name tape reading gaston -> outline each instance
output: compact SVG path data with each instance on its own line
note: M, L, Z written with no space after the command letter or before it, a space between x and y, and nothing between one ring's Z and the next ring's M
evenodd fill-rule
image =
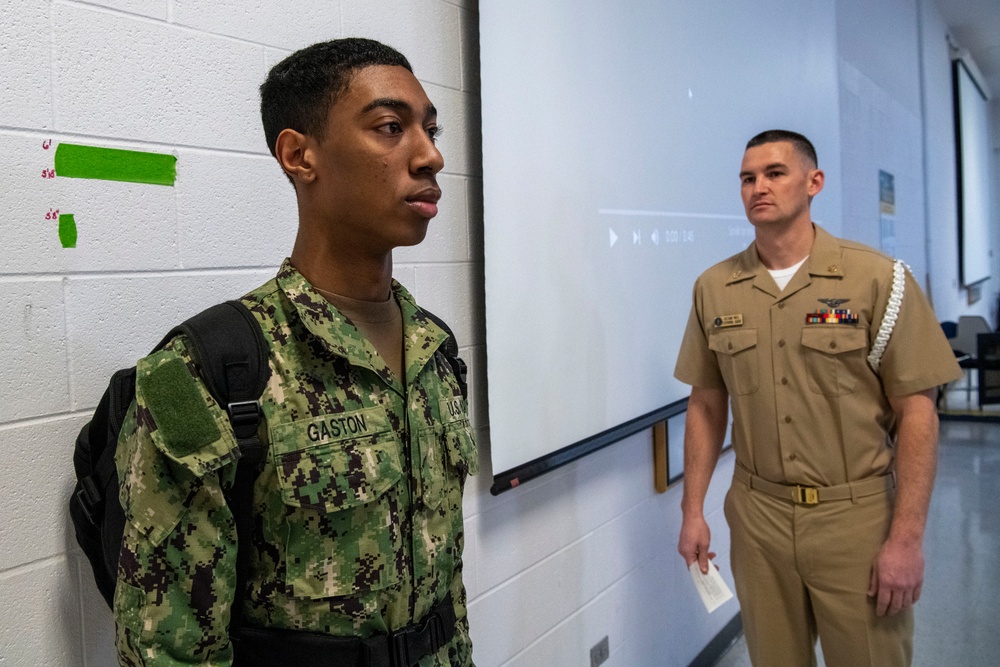
M369 438L390 430L387 414L383 407L372 407L363 409L314 417L310 419L275 425L271 430L273 451L279 455L300 449L304 446L361 438Z
M345 436L363 436L381 432L384 428L378 428L370 430L365 412L358 412L344 415L326 417L308 424L306 428L307 437L313 442L320 442L339 439ZM451 421L466 417L463 398L459 398L442 401L442 418Z
M280 454L302 448L304 439L313 444L329 443L345 440L375 436L390 429L387 415L382 407L373 407L344 413L325 415L310 419L275 425L272 429L274 452ZM441 419L446 422L456 421L467 418L465 399L457 397L440 401Z
M307 436L313 442L317 442L339 438L343 435L367 435L369 431L367 421L364 414L352 414L344 416L327 418L321 421L310 423L306 429Z

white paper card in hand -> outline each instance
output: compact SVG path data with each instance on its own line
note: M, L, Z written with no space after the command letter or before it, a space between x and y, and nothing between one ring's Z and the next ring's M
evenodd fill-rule
M713 563L709 563L708 574L703 574L699 567L698 561L694 561L688 568L695 586L708 612L711 613L734 596Z

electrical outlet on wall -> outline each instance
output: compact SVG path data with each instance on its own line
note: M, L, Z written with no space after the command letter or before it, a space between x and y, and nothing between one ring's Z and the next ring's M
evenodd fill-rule
M597 667L606 661L609 656L609 641L608 636L605 636L596 644L590 649L590 667Z

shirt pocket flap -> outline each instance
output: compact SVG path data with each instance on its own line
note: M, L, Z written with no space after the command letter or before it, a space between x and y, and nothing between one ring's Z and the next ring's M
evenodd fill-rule
M721 354L734 355L742 351L755 347L757 344L757 329L738 329L738 330L718 332L710 335L708 343L710 349Z
M474 434L468 418L462 418L424 430L418 436L421 453L421 471L418 486L419 492L426 506L433 509L438 507L452 488L460 489L467 475L476 475L479 469L478 452L476 448Z
M802 330L801 344L805 347L827 354L835 355L864 348L868 343L866 329L841 325L832 326L808 326Z
M190 471L163 456L149 439L142 438L133 450L133 459L124 475L119 490L119 498L127 520L147 539L155 546L159 546L173 531L190 506L197 491L202 485L201 481L193 476Z
M328 415L273 426L270 433L271 446L283 499L287 505L330 513L370 503L395 485L402 476L399 446L384 410L380 406L356 411Z
M478 453L472 428L468 419L449 424L445 431L445 447L450 466L464 475L477 475L479 468Z
M478 456L474 434L468 415L468 404L466 399L460 396L440 400L439 410L444 427L444 447L448 462L452 468L463 474L474 475L479 471Z

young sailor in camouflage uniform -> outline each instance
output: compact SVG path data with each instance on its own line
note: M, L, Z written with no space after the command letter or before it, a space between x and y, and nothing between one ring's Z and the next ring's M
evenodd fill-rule
M462 575L463 524L461 502L466 475L477 470L477 454L461 387L441 347L449 335L420 309L406 289L391 279L391 249L421 242L440 196L435 177L444 163L435 145L436 113L402 55L374 41L353 39L314 45L277 64L262 87L262 113L269 146L296 189L300 218L295 248L274 279L241 299L259 322L270 351L271 378L261 400L267 455L254 487L254 522L248 593L244 609L231 612L235 589L236 528L222 491L233 485L239 451L227 415L207 392L184 336L138 363L136 405L123 428L117 461L127 522L114 604L121 665L231 665L235 654L228 633L231 613L241 613L245 627L265 630L258 640L240 639L235 665L472 665ZM406 658L387 658L384 647L410 632ZM286 651L306 636L316 663Z

